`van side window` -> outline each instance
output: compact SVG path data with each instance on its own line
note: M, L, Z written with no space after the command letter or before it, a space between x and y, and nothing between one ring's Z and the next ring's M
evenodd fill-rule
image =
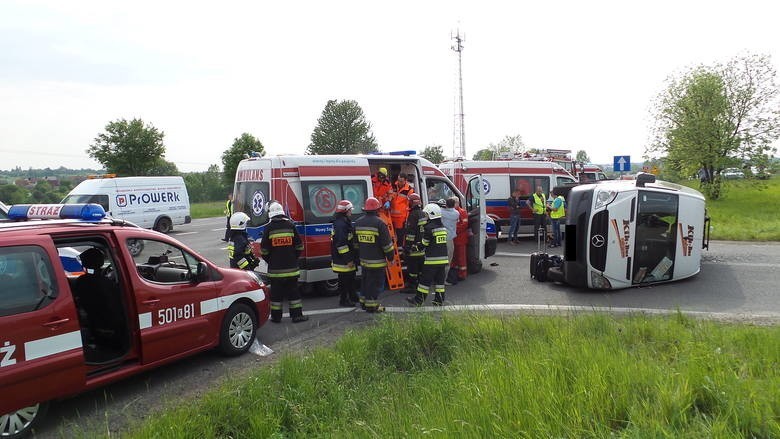
M62 202L64 204L75 204L90 203L99 204L103 207L106 212L110 211L108 195L83 195L76 194L72 195L68 195Z
M446 199L455 195L456 193L450 180L433 177L426 177L426 186L428 201L428 203L437 201L441 199Z
M536 177L532 176L510 176L510 186L515 190L520 190L520 197L526 198L531 196L535 191L537 186L542 186L544 194L549 194L550 190L550 179L546 176L540 176Z
M0 316L5 316L28 312L47 306L57 295L58 291L54 272L48 256L44 250L35 246L0 247L0 284L2 288L2 294L0 294Z
M236 189L237 195L234 200L233 212L245 212L250 218L250 226L254 227L258 227L268 222L267 208L266 205L271 200L269 196L270 190L270 186L268 182L245 181L236 183Z
M353 216L363 215L362 207L367 197L367 183L363 180L347 180L338 182L326 181L310 181L302 182L303 201L305 214L304 219L307 224L317 224L328 223L335 212L336 205L341 200L346 199L353 203Z
M141 252L134 258L137 270L142 278L155 283L181 283L188 282L193 279L197 271L198 260L192 255L180 248L164 242L152 240L139 240L143 243Z
M556 186L561 186L574 183L574 180L570 178L566 177L557 177L556 180Z

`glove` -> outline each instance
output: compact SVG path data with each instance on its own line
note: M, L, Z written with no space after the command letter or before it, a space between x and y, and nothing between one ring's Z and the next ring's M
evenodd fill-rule
M390 202L388 201L386 201L383 206L385 209L389 209L390 207Z

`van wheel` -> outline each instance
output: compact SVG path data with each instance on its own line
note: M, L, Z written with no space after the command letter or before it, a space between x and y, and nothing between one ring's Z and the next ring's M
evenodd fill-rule
M170 219L164 217L159 219L158 218L157 222L154 227L154 230L165 234L169 233L172 229L172 223Z
M0 416L0 437L12 439L26 437L45 415L48 408L48 402L44 402L20 409L14 412Z
M220 334L220 349L223 354L230 356L240 355L248 350L255 338L257 327L257 320L254 312L248 305L241 303L236 303L228 309L224 318Z
M338 279L331 279L327 280L318 282L316 286L318 294L322 296L334 296L339 294L339 284Z
M144 245L143 240L137 239L127 239L127 245L128 249L131 254L131 256L135 257L139 255L144 250Z

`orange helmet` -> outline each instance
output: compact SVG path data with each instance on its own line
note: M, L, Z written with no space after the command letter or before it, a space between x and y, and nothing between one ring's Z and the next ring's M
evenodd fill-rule
M408 196L410 207L418 206L422 206L422 203L421 198L418 194L414 193L413 193Z
M363 210L366 211L377 211L381 206L381 204L377 198L373 197L368 197L365 202L365 204Z

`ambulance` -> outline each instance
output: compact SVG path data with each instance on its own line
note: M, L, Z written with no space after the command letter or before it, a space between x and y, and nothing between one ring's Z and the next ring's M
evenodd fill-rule
M565 229L565 245L563 267L548 270L548 279L566 283L573 286L607 290L649 285L683 279L696 275L700 271L702 249L708 249L710 221L706 214L705 198L699 191L677 184L656 180L653 174L639 173L636 180L614 180L593 184L585 184L571 188L567 196L568 214Z
M225 355L238 355L246 352L254 341L257 329L267 321L270 313L268 289L256 273L219 267L169 236L106 217L103 208L98 204L60 205L14 205L8 210L9 221L0 223L0 396L0 437L18 438L30 433L45 414L49 402L83 392L206 350L217 348ZM141 254L133 255L126 244L130 241L144 242Z
M469 186L469 181L477 175L481 175L482 189L485 200L487 214L495 223L497 228L507 233L510 221L510 212L508 199L514 190L519 190L521 199L526 200L534 193L537 186L541 186L544 193L548 198L552 188L576 183L576 178L558 164L548 161L508 160L484 161L458 160L445 162L439 165L439 169L454 182L459 189L466 190ZM533 216L530 208L523 203L521 213L520 232L526 234L532 234Z
M331 220L338 202L344 198L354 204L353 221L363 215L362 207L367 197L373 196L371 178L381 167L386 169L392 182L401 173L407 174L409 183L422 199L423 205L453 196L459 197L464 208L468 210L473 234L469 244L468 259L469 271L473 273L481 270L483 260L496 252L496 232L494 223L485 213L485 203L481 202L478 179L464 180L463 190L455 186L434 164L410 151L396 153L369 155L297 155L266 157L251 157L240 162L237 168L234 189L234 211L247 213L251 220L246 230L252 239L259 240L265 224L269 221L266 204L272 200L278 201L295 224L304 242L304 250L300 263L301 271L300 280L307 288L313 286L323 293L331 293L337 286L337 277L331 268L330 237L332 227ZM262 263L256 270L265 275L267 267Z
M99 203L111 217L128 221L141 227L153 229L163 233L169 233L175 225L187 224L191 222L189 196L182 176L162 176L116 177L114 173L101 176L91 177L77 185L62 201L63 204Z
M592 164L577 164L575 167L577 171L576 177L580 183L593 183L609 179L604 172L599 166Z

